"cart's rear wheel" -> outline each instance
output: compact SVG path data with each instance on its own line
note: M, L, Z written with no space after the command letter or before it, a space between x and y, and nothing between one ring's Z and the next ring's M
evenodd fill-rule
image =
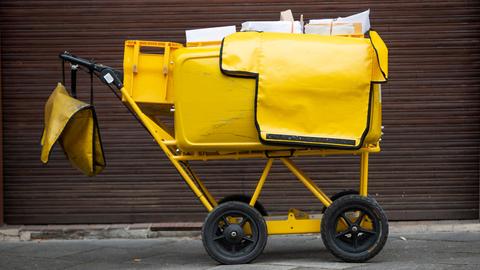
M251 199L251 196L249 196L241 194L234 194L232 195L228 195L221 199L218 203L219 204L220 204L231 201L237 201L249 204ZM257 200L254 206L255 209L263 216L268 216L268 213L263 205Z
M321 233L323 241L326 247L332 254L341 259L348 262L363 262L369 260L381 251L387 239L388 233L388 222L386 216L381 208L374 199L357 195L345 195L334 201L326 210L323 216L321 224Z
M254 208L245 203L236 201L221 203L209 213L206 218L202 230L202 242L208 254L217 261L223 264L240 264L247 263L255 259L262 253L267 241L267 229L266 224L261 214Z
M332 202L336 200L341 197L348 195L359 195L359 191L351 189L352 190L344 190L334 194L330 198ZM324 213L327 207L323 206L321 213ZM369 195L368 196L376 202L375 198Z
M348 195L357 195L360 193L356 190L344 190L337 193L336 193L330 197L330 198L332 202L336 200L341 197ZM320 212L324 213L327 207L323 206L322 211Z
M334 201L341 197L348 195L358 195L360 191L351 189L349 190L343 190L337 193L336 193L329 198L333 201Z

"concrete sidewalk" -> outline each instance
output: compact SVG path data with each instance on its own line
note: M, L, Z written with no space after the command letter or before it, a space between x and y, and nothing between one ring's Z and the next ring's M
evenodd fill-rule
M263 254L251 264L234 266L222 266L211 260L204 250L201 241L198 237L166 237L154 239L89 240L7 241L0 242L0 269L46 269L50 270L59 269L171 269L237 269L246 270L253 269L266 270L277 269L281 270L350 269L480 269L480 232L425 232L413 234L394 232L390 236L384 250L368 263L357 264L345 263L334 258L324 247L319 235L275 236L269 238L267 246Z
M141 239L178 236L185 236L194 237L199 236L202 224L201 222L194 222L190 223L147 223L125 224L100 224L52 225L6 226L0 226L0 241L17 241L44 240L93 239ZM478 220L444 220L442 221L421 221L399 222L389 222L389 229L391 233L410 234L427 232L431 233L438 232L480 232L480 224Z

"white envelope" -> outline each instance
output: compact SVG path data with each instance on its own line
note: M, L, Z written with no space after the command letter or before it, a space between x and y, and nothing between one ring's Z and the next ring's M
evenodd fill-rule
M236 28L233 24L233 26L215 27L211 28L206 28L190 30L186 30L186 39L187 43L192 42L202 42L217 41L221 41L224 37L228 35L236 32Z
M344 18L340 17L336 19L313 19L308 22L311 24L320 24L331 23L332 21L336 22L353 23L361 23L362 25L362 32L365 33L370 29L370 21L369 17L370 9L366 10L366 11L349 16Z
M305 25L305 34L317 34L327 36L346 35L350 35L359 34L355 31L356 29L354 23L321 23L323 24L317 23L319 24L309 24Z
M254 31L269 32L298 33L302 33L302 27L300 21L289 22L291 21L248 21L243 23L242 24L241 31Z

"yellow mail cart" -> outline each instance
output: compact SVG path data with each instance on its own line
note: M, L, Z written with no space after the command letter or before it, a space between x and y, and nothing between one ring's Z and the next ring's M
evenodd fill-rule
M242 32L229 35L220 43L193 43L185 45L169 42L130 40L125 42L124 65L123 72L75 56L67 52L60 54L63 64L70 63L72 70L72 82L76 81L76 70L83 70L103 81L131 111L150 133L208 213L202 229L202 240L207 253L215 260L223 264L239 264L251 262L262 253L269 235L320 233L326 247L333 255L347 262L362 262L370 259L381 251L388 237L388 223L384 212L375 199L368 195L368 166L369 154L380 152L381 122L381 83L386 82L388 75L388 54L386 46L376 32L371 31L367 37L322 36L309 34ZM42 161L46 163L53 144L58 141L73 165L89 176L99 173L105 164L93 105L76 100L73 82L69 93L63 84L59 84L47 103L43 142ZM189 166L189 161L236 160L248 158L265 159L265 167L251 196L235 195L216 199ZM310 214L293 208L284 216L270 216L258 200L275 159L280 160L292 173L324 206L322 213ZM347 191L342 191L329 198L292 160L294 156L357 155L360 160L359 186ZM76 121L90 128L75 129ZM174 121L174 130L168 129L167 121ZM82 143L74 148L76 136Z

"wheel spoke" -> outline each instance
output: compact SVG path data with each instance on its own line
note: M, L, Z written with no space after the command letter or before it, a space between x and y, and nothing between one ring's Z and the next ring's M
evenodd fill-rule
M356 225L360 225L362 221L365 216L365 214L362 210L361 213L359 217L357 219L354 224Z
M256 242L254 240L248 237L244 236L243 238L242 236L242 239L248 242L252 243Z
M217 241L225 238L226 237L222 234L217 236L216 236L212 239L215 241Z
M230 225L230 222L229 222L227 217L226 216L222 216L222 219L227 227L228 226Z
M352 223L350 219L346 217L345 213L342 213L341 216L344 220L346 224L348 227L352 226Z
M358 235L356 234L352 234L353 246L354 249L357 249L358 243Z
M352 232L350 230L346 230L346 231L341 232L337 234L336 235L335 237L337 238L344 237L348 234Z
M360 227L359 232L365 233L363 234L376 235L377 233L377 232L361 228Z
M242 219L240 223L239 224L240 227L242 227L246 224L247 220L247 218L246 217L242 217Z

